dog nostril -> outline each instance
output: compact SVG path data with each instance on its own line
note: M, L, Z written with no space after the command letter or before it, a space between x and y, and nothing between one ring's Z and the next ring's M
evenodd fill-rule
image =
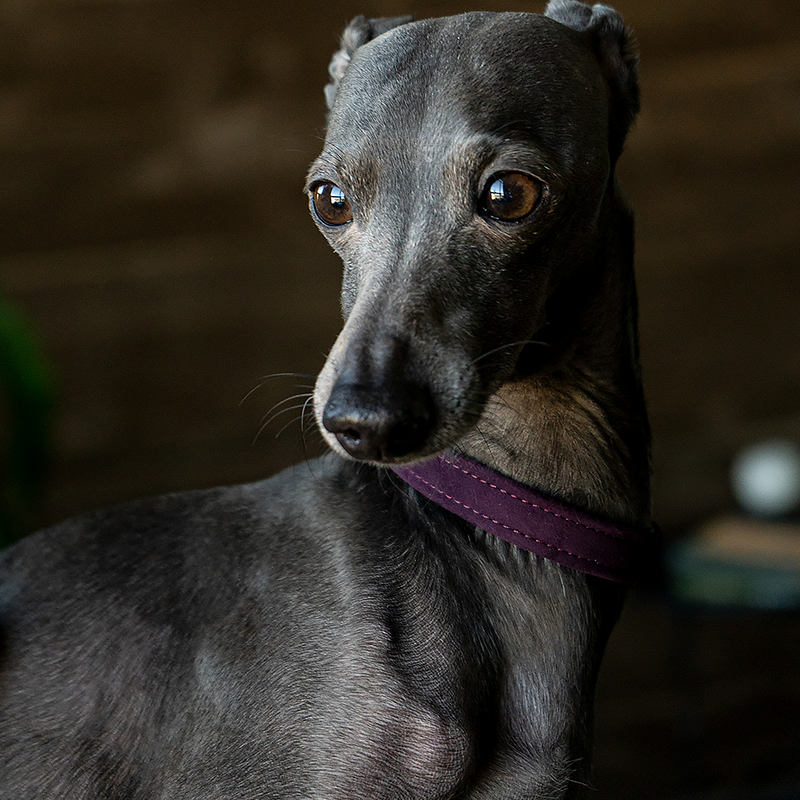
M334 433L337 439L349 453L353 449L359 447L361 444L362 438L358 431L354 429L348 429Z
M389 461L409 454L423 447L434 424L433 403L427 390L413 386L373 390L356 385L337 386L330 396L324 410L322 421L324 428L335 436L342 448L353 458L371 461Z

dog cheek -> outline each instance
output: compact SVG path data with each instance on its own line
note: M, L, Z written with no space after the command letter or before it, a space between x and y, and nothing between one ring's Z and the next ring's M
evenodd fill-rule
M471 230L468 242L462 241L455 246L466 247L473 265L469 271L474 279L453 294L462 307L458 327L473 344L474 358L484 372L491 366L501 371L513 363L511 344L526 338L544 324L545 314L544 310L550 290L549 276L551 272L545 240L539 233L531 230L521 230L518 225L496 230ZM495 357L488 358L486 354L500 347Z

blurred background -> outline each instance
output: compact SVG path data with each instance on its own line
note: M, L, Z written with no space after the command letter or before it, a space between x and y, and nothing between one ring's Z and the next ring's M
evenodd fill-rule
M354 14L439 16L476 8L453 0L345 0L284 6L241 0L2 0L0 15L0 440L4 457L0 496L7 534L145 494L260 479L319 450L315 432L302 433L297 407L262 426L276 403L307 391L339 327L339 263L309 220L302 188L306 167L321 148L327 63L344 25ZM619 170L637 214L642 356L654 438L654 510L669 543L685 541L703 522L741 511L729 480L731 465L742 448L767 438L800 444L800 8L795 0L618 1L614 4L638 33L644 108ZM598 693L596 796L600 798L800 798L800 617L793 601L757 604L680 595L655 574L632 597L611 642ZM543 3L483 0L481 9L543 11Z

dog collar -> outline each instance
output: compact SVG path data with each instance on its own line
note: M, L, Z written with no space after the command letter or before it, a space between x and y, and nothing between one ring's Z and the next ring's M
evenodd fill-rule
M546 497L474 460L447 452L421 464L391 468L399 477L427 498L464 519L520 548L584 573L621 583L635 583L654 554L655 537L652 531L628 527L592 516Z

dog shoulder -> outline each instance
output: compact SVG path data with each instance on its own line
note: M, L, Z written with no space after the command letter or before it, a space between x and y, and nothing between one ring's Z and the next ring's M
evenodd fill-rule
M271 538L297 536L302 528L297 522L306 504L314 505L306 495L325 491L328 481L319 479L324 469L294 468L269 479L250 484L168 494L130 502L81 515L26 537L0 555L0 609L22 590L52 595L60 593L77 603L113 586L114 594L131 600L138 591L146 595L162 580L170 582L198 571L205 578L240 567L242 552L256 556L269 547ZM208 560L215 566L209 570Z
M83 795L84 781L110 787L133 785L158 742L165 712L176 715L171 724L202 746L204 733L191 723L194 704L207 715L229 688L239 686L240 663L253 664L261 671L272 650L269 637L286 640L324 616L321 595L329 582L313 536L301 528L317 518L305 510L319 491L331 491L324 464L298 467L269 480L247 485L168 495L126 504L78 517L28 537L0 555L0 786L19 797ZM302 611L291 600L304 597Z
M95 636L114 638L135 627L201 626L230 612L253 585L266 603L277 602L288 584L326 584L335 568L330 555L358 545L360 518L364 516L363 495L350 485L354 479L342 476L341 460L322 459L292 467L269 479L250 484L172 494L137 501L83 515L32 535L0 554L0 633L15 631L24 638L58 636L50 620L69 620L68 629L93 628Z

